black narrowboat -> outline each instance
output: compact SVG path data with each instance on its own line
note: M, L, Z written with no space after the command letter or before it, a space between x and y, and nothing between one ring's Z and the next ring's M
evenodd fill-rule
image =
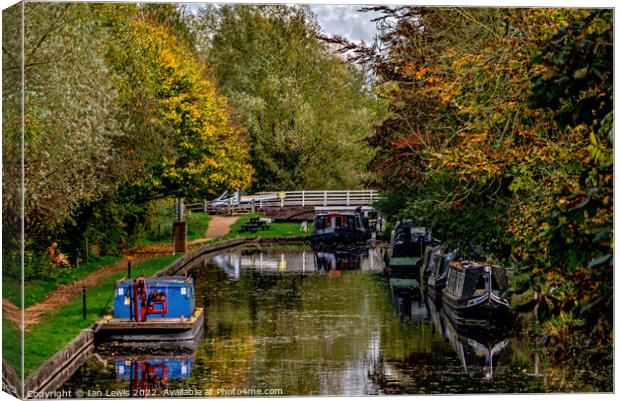
M425 287L431 272L434 260L434 255L441 252L441 249L439 245L426 245L423 257L421 261L421 281Z
M370 233L362 218L362 214L356 210L342 210L338 211L317 211L315 215L312 233L309 238L310 242L315 246L320 246L325 245L330 246L344 244L342 245L365 243L370 237Z
M441 297L442 289L446 287L450 264L456 258L456 251L448 252L439 251L431 255L430 259L430 273L426 281L426 283L429 295L434 299Z
M408 220L405 220L397 225L393 233L391 248L391 258L414 257L422 258L425 247L433 241L430 230L424 227L420 227L414 226L412 222Z
M447 313L459 318L464 318L473 316L480 318L509 315L510 307L508 301L500 296L508 289L507 273L505 269L491 264L466 261L452 263L449 268L446 287L442 291L443 306Z

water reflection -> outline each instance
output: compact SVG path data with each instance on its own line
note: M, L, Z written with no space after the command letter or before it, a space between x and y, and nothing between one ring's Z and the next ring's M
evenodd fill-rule
M190 377L193 360L192 356L183 356L172 355L168 356L134 356L120 357L115 359L115 368L117 380L125 380L129 381L129 387L130 391L139 390L145 390L149 392L159 392L168 388L169 380L180 379L186 379Z
M494 342L460 334L442 312L407 278L385 277L380 250L372 249L356 254L343 251L313 253L311 249L278 251L265 249L255 252L227 252L206 260L190 272L195 280L198 307L205 307L204 338L186 364L185 374L181 374L185 354L149 359L135 353L124 354L107 367L94 357L72 377L64 388L73 390L104 386L120 388L165 383L168 389L201 389L203 393L217 395L221 389L282 389L282 395L351 395L386 394L508 392L540 392L546 389L541 378L530 374L534 371L534 357L526 342L508 338ZM127 360L139 377L118 374L117 361L127 367ZM164 361L169 361L166 381L163 367ZM335 280L332 272L339 272Z
M365 249L333 250L313 249L293 251L289 250L282 251L257 250L250 252L240 252L236 251L224 253L212 257L211 262L227 273L230 278L238 279L243 269L254 269L263 272L295 273L307 274L321 272L352 270L379 270L383 269L382 251L379 247Z

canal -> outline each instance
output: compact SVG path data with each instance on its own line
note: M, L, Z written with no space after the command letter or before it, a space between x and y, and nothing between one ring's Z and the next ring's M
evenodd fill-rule
M151 346L132 350L100 347L63 387L82 397L114 395L208 396L227 395L349 395L508 392L548 392L536 350L531 350L527 341L504 333L492 336L465 336L456 332L440 310L417 290L392 284L384 273L381 250L373 249L356 252L315 252L310 248L285 246L285 248L237 250L207 257L189 272L195 278L197 306L206 308L204 333L200 342L185 349L165 350Z

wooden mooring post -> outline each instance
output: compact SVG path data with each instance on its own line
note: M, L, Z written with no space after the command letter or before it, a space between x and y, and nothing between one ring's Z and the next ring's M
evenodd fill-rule
M82 307L83 315L83 320L86 320L87 314L86 295L86 287L82 287L82 297L83 309Z

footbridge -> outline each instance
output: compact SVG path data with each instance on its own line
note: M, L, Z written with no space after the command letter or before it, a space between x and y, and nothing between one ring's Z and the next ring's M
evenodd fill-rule
M211 214L241 214L253 212L260 212L274 217L289 218L313 212L315 207L356 207L360 206L372 207L373 203L378 197L378 190L303 190L301 191L265 191L250 195L242 195L237 192L229 195L225 194L213 200L206 200L202 202L185 205L186 210Z

